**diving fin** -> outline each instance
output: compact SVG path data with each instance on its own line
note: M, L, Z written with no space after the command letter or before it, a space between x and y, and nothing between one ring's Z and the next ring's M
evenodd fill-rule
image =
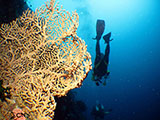
M112 109L107 110L109 111L107 111L103 113L108 114L112 112Z
M105 28L105 21L103 20L98 19L96 25L96 34L97 32L96 38L94 38L92 39L100 40Z
M103 36L103 38L105 41L105 43L110 43L108 42L113 40L114 39L110 39L111 35L111 32L109 32L109 33Z

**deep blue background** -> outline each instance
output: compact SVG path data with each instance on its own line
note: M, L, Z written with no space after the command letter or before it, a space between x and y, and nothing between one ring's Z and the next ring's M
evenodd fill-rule
M160 0L61 0L60 2L64 7L66 9L70 11L75 10L79 13L80 21L78 31L78 35L85 41L88 46L88 50L92 57L92 61L94 64L95 54L95 49L96 41L91 39L96 36L96 19L104 19L106 24L106 28L104 34L111 31L114 39L111 43L110 63L109 68L111 73L106 86L101 86L97 87L93 81L91 81L91 71L88 76L83 83L83 86L75 91L77 91L77 97L75 98L82 100L86 103L88 108L86 114L88 120L92 120L93 118L90 114L92 107L96 104L96 100L103 104L106 110L112 108L113 110L111 114L105 117L105 120L160 120L160 6ZM32 4L32 8L35 9L40 3L39 1L37 2L30 1L29 4ZM105 48L104 40L101 40L101 51L104 52Z
M92 60L94 63L95 53L95 44L96 42L91 39L95 34L96 19L104 19L106 23L106 33L110 31L112 32L112 36L115 40L111 42L110 64L109 66L111 74L106 87L102 86L98 87L93 84L91 80L91 73L87 78L84 83L78 94L81 99L86 102L89 107L88 112L91 111L92 106L96 104L96 101L98 101L104 105L106 110L112 107L113 111L110 115L105 117L105 119L112 120L160 120L160 55L160 13L159 2L155 0L150 1L144 0L139 1L137 0L122 0L119 3L119 7L115 1L108 0L104 1L104 3L96 3L95 9L91 7L94 14L90 12L91 18L87 19L95 22L92 25L88 24L91 30L87 31L92 36L89 38L84 34L85 38L84 39L88 45L88 49L92 56ZM101 48L102 52L104 52L105 46L102 39ZM89 120L93 119L92 117L88 117ZM79 31L80 34L84 32L83 31Z

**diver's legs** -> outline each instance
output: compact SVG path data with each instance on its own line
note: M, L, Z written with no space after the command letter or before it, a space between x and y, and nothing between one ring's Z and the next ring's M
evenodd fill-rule
M100 47L99 40L97 40L96 45L96 56L99 56L100 54Z
M105 27L105 21L103 20L98 19L96 25L96 32L97 34L96 38L93 38L97 40L96 47L96 55L95 64L97 64L101 58L100 47L99 42L104 31Z
M109 60L110 47L109 43L107 43L105 51L105 54L104 59L107 64L108 64Z
M101 40L97 40L96 45L96 54L95 63L93 64L97 64L99 61L101 56L99 55L101 55L100 50L100 46L99 41Z

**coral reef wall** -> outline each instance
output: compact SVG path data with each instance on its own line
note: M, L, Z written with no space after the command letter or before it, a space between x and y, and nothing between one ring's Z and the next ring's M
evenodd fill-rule
M75 11L71 14L63 9L62 7L58 7L58 3L54 0L52 0L43 6L36 10L36 12L32 12L29 10L25 11L22 16L9 24L2 24L0 31L0 78L3 82L3 87L10 87L11 98L3 102L4 103L0 102L1 108L0 110L3 114L5 118L10 119L10 112L16 107L20 108L24 112L30 115L29 118L34 120L36 119L51 120L54 116L54 111L56 107L56 103L53 96L64 96L70 90L81 86L83 81L86 77L91 68L91 57L87 50L86 46L84 41L79 38L76 33L78 26L78 15Z

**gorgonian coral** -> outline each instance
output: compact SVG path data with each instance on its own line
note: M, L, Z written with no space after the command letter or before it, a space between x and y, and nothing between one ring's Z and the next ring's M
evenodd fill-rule
M31 115L30 118L36 120L44 119L48 120L54 118L54 112L56 105L54 98L54 96L63 96L70 90L81 86L82 82L86 77L91 68L91 59L90 55L87 51L86 47L85 42L78 37L76 32L78 27L78 14L73 11L72 15L61 7L59 8L55 0L51 0L50 2L36 10L34 13L29 10L25 11L22 16L9 24L3 24L0 29L0 80L3 80L3 87L11 87L12 102L14 100L18 106L25 112Z

